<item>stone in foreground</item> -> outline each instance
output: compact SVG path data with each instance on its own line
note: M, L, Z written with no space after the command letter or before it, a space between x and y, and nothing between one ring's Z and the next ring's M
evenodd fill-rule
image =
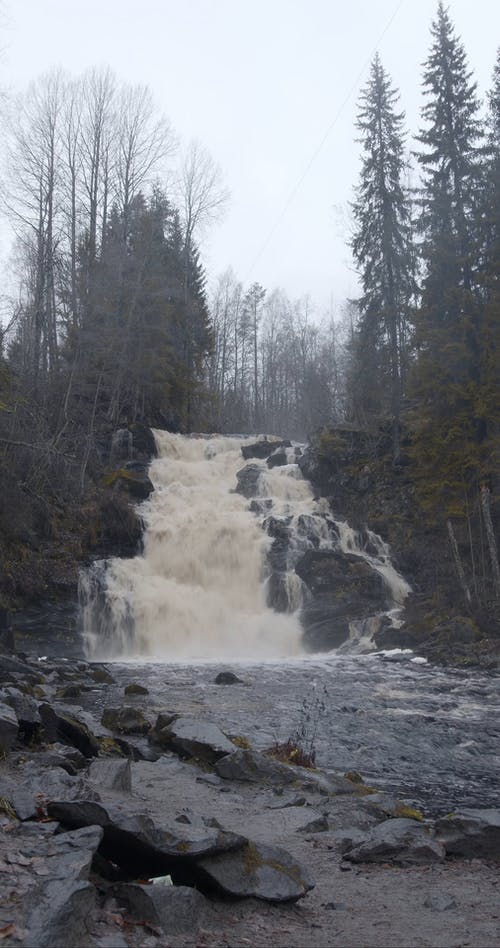
M500 861L500 808L481 809L466 808L438 820L436 824L436 835L445 846L447 853L468 858L485 858Z
M245 847L235 852L201 859L197 863L197 869L201 871L203 878L217 890L233 897L252 897L271 902L297 901L315 886L308 872L286 850L254 842L249 842Z
M364 840L345 853L344 858L352 862L359 863L365 862L370 863L387 862L402 866L419 865L426 865L443 861L445 857L445 850L442 844L434 839L429 828L411 819L390 819L379 824L369 831Z
M159 884L117 883L111 888L110 893L120 905L124 906L131 915L152 925L161 927L166 934L170 935L194 931L202 924L207 911L207 901L203 895L194 888L186 886L167 886Z
M178 826L170 829L159 828L149 816L139 813L126 813L117 806L104 806L100 803L82 800L73 802L53 801L47 805L47 813L67 827L101 826L104 832L100 853L103 857L134 876L151 876L182 869L181 863L191 863L199 857L217 854L245 846L247 839L234 833L213 829L182 834L178 832Z
M62 880L58 879L47 882L40 891L33 910L28 938L25 943L32 948L54 948L65 945L75 948L87 948L95 943L91 937L86 926L90 915L96 904L96 890L89 882L77 880Z

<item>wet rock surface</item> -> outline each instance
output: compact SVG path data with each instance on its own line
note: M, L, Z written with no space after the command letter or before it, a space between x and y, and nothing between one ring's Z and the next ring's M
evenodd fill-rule
M351 621L366 617L387 608L386 595L381 576L375 573L356 556L327 550L312 550L306 552L296 567L296 571L311 593L311 598L305 601L301 614L305 643L311 651L335 648L349 639Z
M258 484L262 471L261 467L256 464L249 464L236 473L237 481L236 492L250 499L256 497L258 492Z
M241 450L243 458L246 460L252 458L267 459L278 450L286 448L291 446L291 442L287 440L275 440L263 439L251 444L242 446Z

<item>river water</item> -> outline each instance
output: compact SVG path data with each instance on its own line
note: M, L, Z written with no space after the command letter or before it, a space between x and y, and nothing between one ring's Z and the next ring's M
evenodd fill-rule
M114 675L120 686L132 680L148 684L148 710L174 710L214 720L231 732L247 736L258 749L296 735L315 750L318 765L340 772L357 769L366 780L424 806L431 812L443 812L457 805L497 806L500 769L500 701L498 676L436 669L411 654L376 654L370 637L381 616L351 623L350 640L335 652L306 655L301 644L300 606L307 593L293 568L307 549L334 549L357 556L382 578L386 594L385 616L396 625L409 586L393 567L387 546L369 530L358 535L341 517L334 518L324 500L317 500L301 476L293 447L284 466L269 469L264 461L251 461L259 467L251 512L249 499L235 492L237 470L243 467L241 438L189 438L157 431L158 456L149 471L156 490L140 510L145 522L144 552L137 558L97 563L82 579L82 609L87 655L92 659L114 661ZM267 606L271 539L266 531L271 514L274 521L286 523L291 535L283 580L288 596L288 611L277 613ZM235 671L244 683L224 686L214 684L215 675L223 668Z

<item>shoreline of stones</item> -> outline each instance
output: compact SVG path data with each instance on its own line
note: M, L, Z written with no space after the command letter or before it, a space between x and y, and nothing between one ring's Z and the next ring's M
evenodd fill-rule
M341 864L378 863L422 867L456 857L500 861L500 809L462 810L432 821L395 798L365 786L357 774L341 775L289 765L234 741L214 723L164 711L153 722L137 705L105 706L99 720L77 703L85 691L101 691L114 682L106 666L79 661L39 660L12 653L0 655L0 936L5 944L53 948L58 945L128 945L99 931L99 917L114 910L160 937L192 932L208 917L213 900L247 898L276 903L300 900L315 886L311 872L284 849L254 840L245 834L224 829L215 819L191 822L180 818L161 826L132 799L131 762L154 762L168 755L189 762L179 779L233 786L249 785L277 796L269 806L295 811L302 805L328 804L335 829L333 836ZM328 819L315 811L300 829L315 833L330 829ZM136 683L125 687L124 701L147 696L147 689ZM231 686L240 680L225 672L217 683ZM343 805L349 815L339 818Z

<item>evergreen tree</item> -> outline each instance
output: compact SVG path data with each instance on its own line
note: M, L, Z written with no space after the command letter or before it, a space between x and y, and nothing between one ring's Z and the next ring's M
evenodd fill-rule
M485 199L481 221L483 237L483 262L482 285L484 300L481 315L479 342L479 372L480 384L478 388L477 411L482 414L484 434L482 446L481 471L484 481L491 488L498 516L498 495L500 491L500 477L498 473L498 459L500 455L500 404L499 391L500 369L500 48L493 74L492 88L489 95L488 132L485 184Z
M412 255L410 200L402 179L405 169L403 124L404 114L395 110L399 94L394 90L377 54L372 63L368 83L361 96L357 124L363 149L360 179L353 205L355 232L351 246L362 279L363 295L360 301L360 316L357 335L357 353L367 357L372 370L369 389L364 400L374 406L374 395L380 409L384 412L389 408L392 417L394 462L399 463L400 410L406 363L407 316L414 289Z
M420 228L423 235L422 252L426 266L422 312L430 327L452 325L470 307L477 261L477 251L473 223L481 169L479 144L481 133L476 86L468 69L465 50L457 37L444 4L440 1L436 20L431 27L433 42L424 70L423 91L428 100L422 109L422 116L427 126L419 133L418 140L424 147L417 157L423 172Z
M484 414L480 407L481 369L481 301L479 287L479 244L477 226L482 152L476 88L468 69L464 48L456 36L447 11L441 1L431 31L433 42L424 70L423 86L427 101L421 112L427 127L418 135L424 150L417 155L423 171L423 183L420 194L422 246L424 273L421 305L416 317L417 362L413 378L413 392L419 404L414 443L414 454L422 499L427 505L446 514L463 513L467 490L477 473L478 445L484 438Z

